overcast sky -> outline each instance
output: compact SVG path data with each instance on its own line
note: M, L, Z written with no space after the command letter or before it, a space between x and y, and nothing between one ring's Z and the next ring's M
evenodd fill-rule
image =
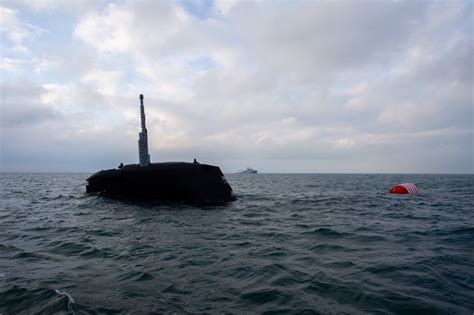
M139 94L144 93L151 161L199 161L220 166L227 173L250 166L262 172L474 173L473 54L473 1L191 1L112 1L2 0L0 25L1 47L0 65L1 87L1 171L93 171L138 162Z

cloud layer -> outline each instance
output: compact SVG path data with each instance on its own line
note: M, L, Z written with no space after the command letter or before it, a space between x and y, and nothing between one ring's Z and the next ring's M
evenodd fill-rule
M231 172L249 165L267 172L394 172L473 173L473 8L471 2L382 2L378 1L350 2L220 2L125 1L113 2L80 1L74 5L52 1L4 1L0 26L2 48L0 64L1 78L1 171L91 171L137 161L138 95L144 93L152 161L197 160L222 166L223 170Z

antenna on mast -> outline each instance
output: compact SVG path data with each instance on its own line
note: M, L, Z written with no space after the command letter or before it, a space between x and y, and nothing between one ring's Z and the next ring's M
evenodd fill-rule
M144 98L142 94L140 94L140 104L141 126L141 131L139 134L138 146L139 152L139 163L141 167L148 166L150 163L150 157L148 149L148 144L146 124L146 120L143 101Z

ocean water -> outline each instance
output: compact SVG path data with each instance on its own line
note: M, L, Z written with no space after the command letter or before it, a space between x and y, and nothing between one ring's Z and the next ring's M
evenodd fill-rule
M223 206L199 206L129 202L85 195L85 174L0 174L0 314L142 314L165 313L289 313L312 314L342 313L353 314L474 314L474 175L366 175L288 174L226 175L239 200ZM421 192L417 195L392 195L388 193L389 186L403 182L415 182Z

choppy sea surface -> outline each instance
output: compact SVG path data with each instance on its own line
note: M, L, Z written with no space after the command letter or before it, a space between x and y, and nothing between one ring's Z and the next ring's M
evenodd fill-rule
M474 314L474 175L363 175L289 174L225 175L239 200L223 206L199 206L130 202L85 195L85 180L89 174L0 174L0 314L142 314L165 313L287 313L316 314L320 313L435 314ZM391 185L404 182L416 182L420 192L416 195L392 195L387 192Z

